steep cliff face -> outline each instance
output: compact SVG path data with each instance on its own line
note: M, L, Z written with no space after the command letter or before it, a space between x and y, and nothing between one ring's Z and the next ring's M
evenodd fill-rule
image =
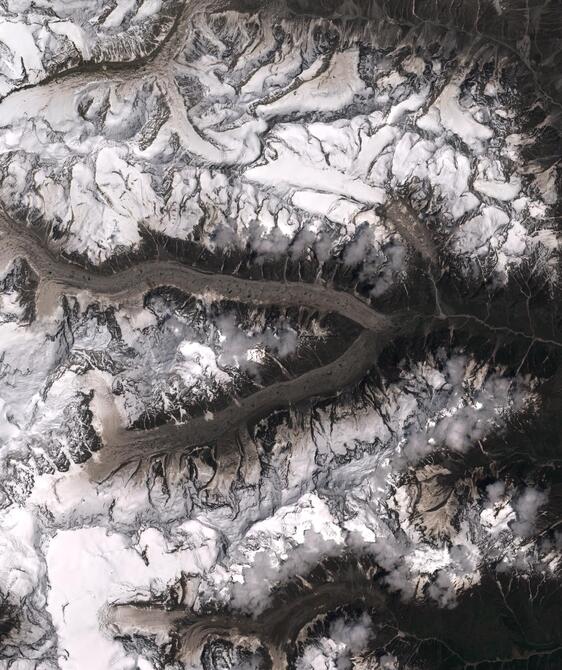
M118 0L91 2L0 2L0 670L313 669L558 668L562 662L560 620L561 505L560 114L559 53L562 15L549 3L309 2Z

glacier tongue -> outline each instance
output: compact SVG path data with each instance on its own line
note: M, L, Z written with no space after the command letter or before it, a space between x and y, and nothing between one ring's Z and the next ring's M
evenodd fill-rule
M492 2L416 3L220 0L3 0L0 11L0 670L391 669L560 667L560 413L561 409L559 11L547 3Z

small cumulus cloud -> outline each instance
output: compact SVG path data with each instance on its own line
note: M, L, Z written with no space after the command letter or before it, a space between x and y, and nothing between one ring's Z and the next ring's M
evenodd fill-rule
M536 526L536 520L538 516L540 508L544 506L548 499L548 493L528 486L512 505L518 518L511 525L513 532L524 537L531 535L534 531Z

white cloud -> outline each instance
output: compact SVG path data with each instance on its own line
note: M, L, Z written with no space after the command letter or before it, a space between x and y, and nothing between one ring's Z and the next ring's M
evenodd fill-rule
M340 617L330 624L329 637L322 637L306 646L302 656L298 660L296 666L298 670L349 670L353 667L351 657L365 650L372 636L372 621L365 612L358 621L348 622Z
M517 535L526 536L532 534L535 529L535 524L540 508L545 505L548 499L548 493L528 486L523 492L515 501L513 506L517 516L517 520L510 525L512 529Z

